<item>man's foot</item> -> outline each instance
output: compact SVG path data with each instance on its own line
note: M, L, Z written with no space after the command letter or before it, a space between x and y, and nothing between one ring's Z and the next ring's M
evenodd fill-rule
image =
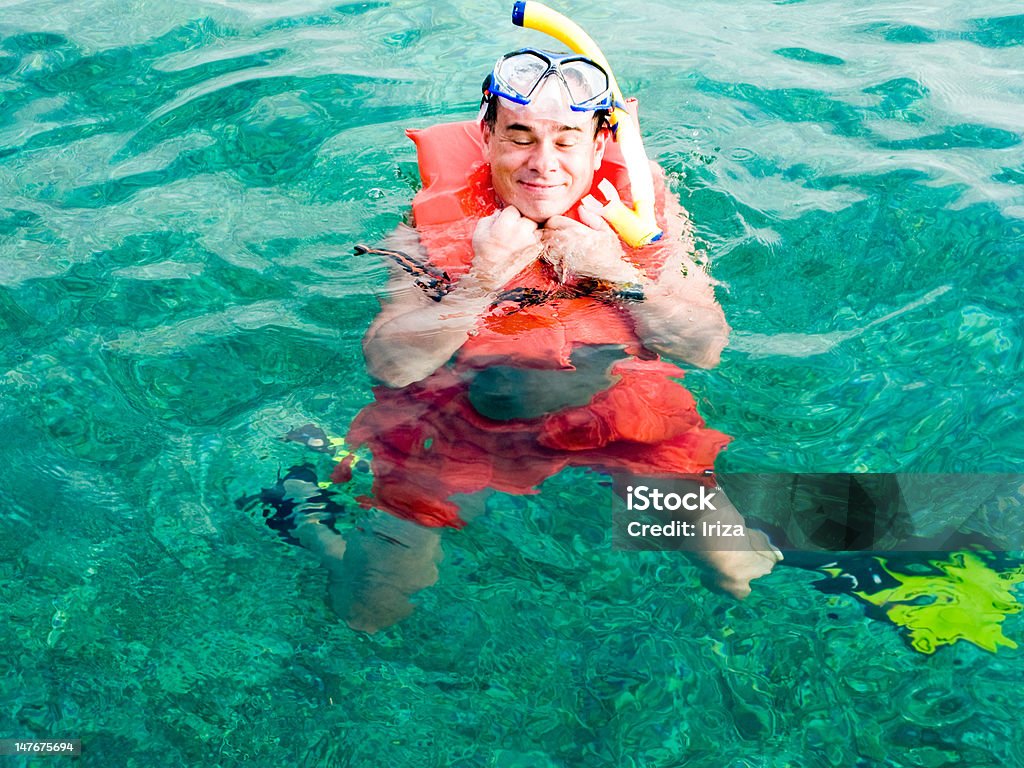
M744 599L752 593L750 582L771 572L777 563L783 560L783 555L769 540L762 531L747 528L747 535L750 549L727 551L706 551L701 554L717 573L716 585L738 599Z

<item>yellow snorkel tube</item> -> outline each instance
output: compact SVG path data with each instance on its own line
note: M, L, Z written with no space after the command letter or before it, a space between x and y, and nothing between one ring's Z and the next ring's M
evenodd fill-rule
M620 199L614 185L605 180L598 188L609 199L600 212L627 245L638 247L659 240L663 234L656 221L654 187L649 162L645 151L637 122L625 108L625 100L606 59L594 41L577 25L563 15L535 0L518 0L513 5L512 20L515 25L540 31L558 40L575 52L589 58L603 68L608 74L615 105L610 115L609 120L624 157L633 199L633 209L628 208Z

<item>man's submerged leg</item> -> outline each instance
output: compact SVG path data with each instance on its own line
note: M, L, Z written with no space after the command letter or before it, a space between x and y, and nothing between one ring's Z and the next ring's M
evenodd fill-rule
M312 466L303 465L292 469L272 488L264 489L260 495L239 499L239 507L258 502L262 504L265 522L288 542L300 545L316 555L329 574L329 597L335 612L355 630L371 632L389 626L410 614L414 608L409 598L418 591L435 583L438 577L437 564L441 558L439 530L422 526L375 510L360 514L358 526L340 534L335 526L344 519L350 526L355 512L352 508L338 504L333 495L320 489Z
M437 565L442 557L439 531L377 511L370 513L364 523L346 536L343 557L322 556L322 563L329 572L329 594L333 610L354 629L371 633L391 625L410 614L415 607L409 598L418 591L436 583L438 576Z

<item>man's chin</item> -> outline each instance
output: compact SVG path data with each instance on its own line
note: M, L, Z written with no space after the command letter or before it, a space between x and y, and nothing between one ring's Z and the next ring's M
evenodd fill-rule
M548 206L529 205L524 208L519 208L521 215L541 225L554 216L563 215L570 209L567 207L546 205Z

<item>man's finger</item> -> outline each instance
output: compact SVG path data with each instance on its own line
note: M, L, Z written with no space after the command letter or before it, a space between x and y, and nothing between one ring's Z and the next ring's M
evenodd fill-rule
M513 207L509 207L497 211L481 220L489 223L488 231L493 235L507 229L512 226L518 217L518 211Z
M496 223L496 231L502 238L514 237L519 234L526 235L537 230L538 225L533 221L525 217L514 206L509 206L502 211L500 217Z
M498 222L503 211L496 211L491 214L481 217L478 221L476 227L476 231L484 231L489 232Z
M580 205L578 210L581 221L586 225L596 230L603 231L613 231L607 222L599 212L586 205Z
M497 213L497 220L504 223L506 222L510 224L518 221L522 219L522 215L518 209L510 204Z
M550 217L545 224L544 229L551 230L565 230L580 226L580 223L562 215L558 215Z

